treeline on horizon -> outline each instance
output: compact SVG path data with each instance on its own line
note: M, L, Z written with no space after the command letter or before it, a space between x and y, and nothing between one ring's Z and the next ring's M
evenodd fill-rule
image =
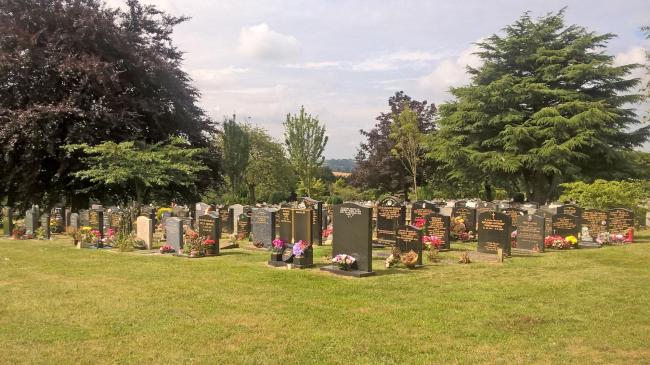
M153 6L129 0L124 10L110 8L98 0L62 1L0 1L0 204L23 208L35 203L47 207L63 202L74 207L85 207L91 201L119 204L161 202L276 203L307 195L334 203L346 200L372 200L395 194L407 200L442 198L512 198L543 203L559 198L567 182L650 180L650 154L635 150L650 138L650 130L630 106L646 100L648 88L630 74L644 65L614 65L612 56L604 51L613 34L599 34L580 26L565 24L564 9L535 19L526 13L505 28L478 43L481 66L467 69L471 82L451 89L452 100L439 105L414 99L401 91L389 97L387 110L376 117L376 125L360 133L363 138L354 161L343 159L324 160L323 153L328 141L324 123L303 108L287 112L282 142L271 137L267 131L230 115L221 121L212 120L198 105L200 94L182 67L183 53L172 42L173 27L189 19L164 13ZM349 179L336 178L331 171L351 172Z

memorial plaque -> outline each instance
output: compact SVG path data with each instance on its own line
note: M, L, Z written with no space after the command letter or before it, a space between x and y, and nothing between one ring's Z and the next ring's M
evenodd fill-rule
M136 237L144 241L145 243L146 249L150 250L152 248L153 238L153 233L154 229L153 222L151 219L144 216L139 216L136 220Z
M382 200L377 207L377 221L376 225L377 239L378 244L393 246L396 244L396 239L397 229L401 226L405 225L406 208L401 201L394 197L390 197Z
M277 211L274 209L264 208L254 209L252 215L252 236L253 242L257 245L262 244L265 248L270 249L272 248L272 242L276 236L276 217Z
M412 226L415 222L415 220L420 218L423 219L427 216L432 213L439 213L440 209L433 203L428 201L418 201L413 203L411 207L411 213L410 222Z
M424 228L425 230L424 234L428 236L436 236L442 240L442 244L439 248L446 250L450 249L450 217L437 213L431 213L425 217L425 224Z
M110 214L110 228L114 230L116 232L119 230L122 225L123 220L124 218L124 214L120 211L112 211Z
M591 239L596 239L598 235L607 231L608 221L608 216L607 212L603 210L593 209L584 209L582 212L582 226L587 228ZM582 237L583 239L587 239L587 237Z
M3 228L5 236L11 236L13 233L13 209L9 207L4 207L2 211L3 217Z
M313 210L312 219L312 242L318 245L322 245L322 222L323 218L322 216L323 206L323 202L319 201L307 197L303 198L303 202L306 208Z
M84 227L89 227L90 225L89 211L87 210L80 210L79 213L79 221L81 226Z
M502 210L501 211L501 212L511 217L511 223L513 230L516 230L516 225L518 217L526 215L527 213L525 210L517 208L506 208Z
M281 208L277 213L276 220L277 218L277 230L276 235L278 235L281 240L286 243L293 243L293 217L291 208Z
M51 233L60 233L64 232L65 228L64 216L64 212L62 208L56 208L52 209L52 212L50 220L55 223L50 226L51 230Z
M180 253L180 251L183 247L183 229L182 220L177 217L170 217L165 220L166 243L174 248L177 253Z
M247 213L243 213L239 215L237 222L237 236L238 240L243 240L250 239L251 225L251 218Z
M478 237L477 251L481 253L497 254L498 249L502 249L505 255L511 255L511 244L512 220L510 216L500 212L496 212L492 211L479 214L478 221Z
M423 245L422 240L423 230L411 225L405 225L398 228L397 233L397 247L403 255L411 250L418 254L417 265L421 267L423 260L422 258L423 254ZM335 235L336 238L336 232Z
M224 234L229 234L233 233L233 228L232 226L233 222L233 218L231 215L232 212L227 208L219 208L218 211L220 218L221 228L221 232Z
M26 234L30 235L34 235L35 231L39 228L39 221L40 213L38 208L39 207L35 206L25 212L25 220Z
M233 234L237 235L238 231L238 221L240 216L244 211L244 206L240 204L234 204L229 207L230 216L232 220Z
M537 252L544 252L545 225L545 221L544 217L536 215L525 215L517 217L517 232L516 249L521 250Z
M573 204L566 204L564 205L558 206L556 209L557 214L566 214L575 216L580 217L582 216L582 208L577 205Z
M88 211L89 215L89 225L92 229L100 231L100 235L103 239L104 236L104 232L103 227L104 227L103 210L92 209Z
M632 210L621 208L615 208L607 211L608 215L608 230L610 234L621 234L626 235L629 230L634 228L634 214Z
M497 207L495 203L482 201L477 203L476 208L476 214L478 218L478 215L485 212L489 212L496 211Z
M455 207L452 209L451 216L452 219L456 219L458 217L462 218L467 231L476 232L476 209L463 206L465 207Z
M312 243L312 227L313 209L292 209L293 217L293 239L292 243L297 242L301 240L311 245Z
M80 226L79 214L77 213L72 213L70 214L69 223L70 221L69 226L72 231L75 232L79 230Z
M41 215L40 223L40 227L44 228L43 229L43 233L45 239L49 240L51 237L50 216L48 213Z
M353 257L357 260L351 269L367 273L372 272L372 208L367 207L353 203L346 203L334 206L334 213L333 222L335 235L333 239L332 258L339 254L345 254Z
M208 214L199 216L198 221L198 232L201 237L205 237L205 239L210 239L215 241L218 247L220 236L220 232L221 230L219 217L213 215Z
M572 236L577 237L575 238L580 239L581 227L580 221L580 217L575 215L565 214L557 214L553 216L552 224L553 226L553 234L563 237Z

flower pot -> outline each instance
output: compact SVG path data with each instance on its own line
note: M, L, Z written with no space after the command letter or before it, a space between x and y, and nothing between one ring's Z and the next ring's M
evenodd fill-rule
M213 246L209 246L211 247L206 248L205 252L206 254L206 256L210 256L217 255L218 253L217 249Z

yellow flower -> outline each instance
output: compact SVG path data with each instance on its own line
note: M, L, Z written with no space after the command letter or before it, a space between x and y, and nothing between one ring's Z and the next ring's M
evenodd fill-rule
M564 239L568 242L573 245L575 245L577 242L577 238L574 236L568 236Z
M92 228L88 226L85 226L81 227L81 230L86 231L91 231L92 229Z

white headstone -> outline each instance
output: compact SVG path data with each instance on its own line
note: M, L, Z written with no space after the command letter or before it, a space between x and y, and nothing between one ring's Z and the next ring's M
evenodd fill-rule
M137 238L144 240L146 246L149 251L152 247L153 237L153 222L150 218L143 216L139 216L136 220L136 234Z
M244 211L244 206L240 204L236 204L229 207L229 208L233 210L233 234L237 236L237 228L239 215L243 213Z

